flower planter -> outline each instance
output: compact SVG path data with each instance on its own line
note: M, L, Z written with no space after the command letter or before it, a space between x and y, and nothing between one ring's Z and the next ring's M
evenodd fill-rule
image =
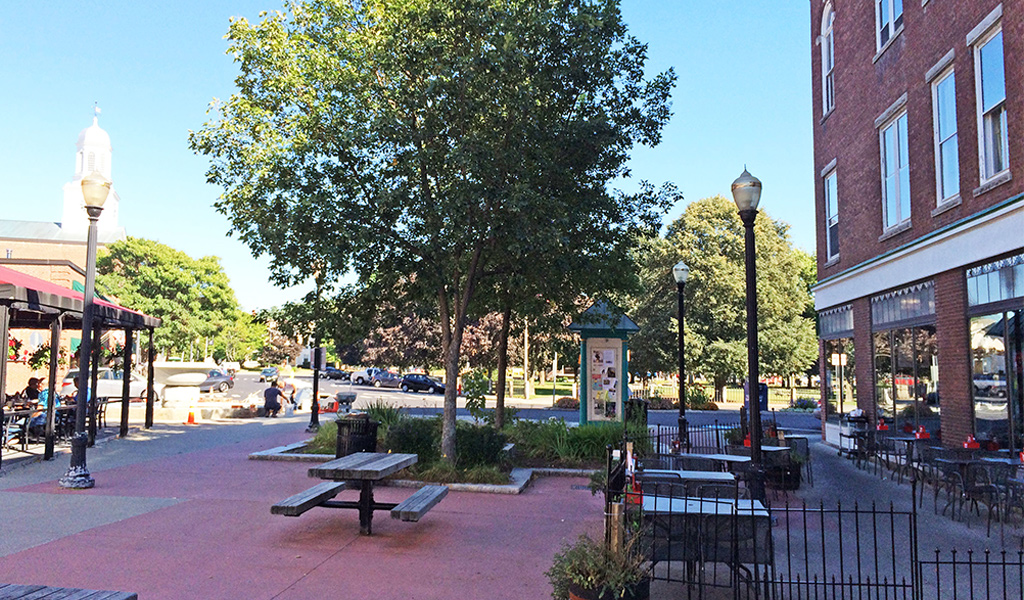
M645 579L627 588L625 594L621 596L617 596L612 592L605 590L596 590L585 589L574 584L569 584L569 598L572 600L648 600L650 596L650 580Z

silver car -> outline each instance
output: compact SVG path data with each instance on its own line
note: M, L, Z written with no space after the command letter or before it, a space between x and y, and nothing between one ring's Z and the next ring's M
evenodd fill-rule
M96 397L100 398L121 399L123 387L123 372L104 367L98 369ZM146 379L132 372L129 384L129 392L130 398L140 398L145 396L146 388ZM63 380L59 393L63 396L73 396L77 390L78 369L69 371ZM160 398L159 389L157 389L157 398Z

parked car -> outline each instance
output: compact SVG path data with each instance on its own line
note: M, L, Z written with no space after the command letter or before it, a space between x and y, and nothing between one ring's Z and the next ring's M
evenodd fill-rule
M442 395L445 391L444 384L423 374L410 373L403 376L401 383L401 389L405 392L413 392L426 391L432 394L438 393Z
M278 375L278 371L277 367L267 367L262 370L260 374L259 381L262 382L273 383L277 381Z
M100 398L121 399L123 388L123 372L114 370L106 367L100 367L98 371L96 390L96 397ZM129 387L129 398L143 398L146 394L146 379L132 372ZM78 370L76 369L68 372L63 380L59 392L60 396L73 396L77 390L77 384ZM156 387L157 399L161 398L162 387Z
M199 385L200 392L211 392L215 390L222 393L233 387L233 376L218 370L210 370L207 379Z
M377 372L371 377L370 384L377 388L385 387L390 388L396 388L400 387L402 379L400 375L393 372L381 370L377 370Z
M372 377L378 372L382 370L373 367L353 372L350 377L351 382L359 385L370 384Z
M326 379L346 381L350 379L350 372L338 369L337 368L329 366L319 372L322 379Z

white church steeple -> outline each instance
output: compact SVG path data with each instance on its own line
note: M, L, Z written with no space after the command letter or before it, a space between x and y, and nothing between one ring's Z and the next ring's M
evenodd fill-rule
M112 150L109 135L98 124L98 118L101 112L99 107L95 105L92 125L82 130L79 135L76 146L75 173L73 179L63 186L64 198L63 215L61 223L61 229L68 233L87 233L88 223L81 188L81 180L90 173L96 171L112 182L111 167ZM97 225L100 232L119 229L118 220L119 197L113 185Z

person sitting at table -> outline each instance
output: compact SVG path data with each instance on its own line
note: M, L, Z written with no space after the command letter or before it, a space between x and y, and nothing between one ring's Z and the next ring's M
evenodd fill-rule
M23 399L26 403L34 405L38 403L40 392L43 388L43 380L35 377L30 377L26 387L22 394Z
M49 390L43 387L43 381L39 380L39 389L36 407L37 409L32 415L29 425L29 430L30 436L40 438L45 435L46 413L49 401ZM60 397L55 394L56 398L54 404L54 408L60 406Z
M265 401L264 412L264 417L277 417L278 413L282 407L281 401L284 397L283 388L284 383L279 380L273 383L264 392Z

